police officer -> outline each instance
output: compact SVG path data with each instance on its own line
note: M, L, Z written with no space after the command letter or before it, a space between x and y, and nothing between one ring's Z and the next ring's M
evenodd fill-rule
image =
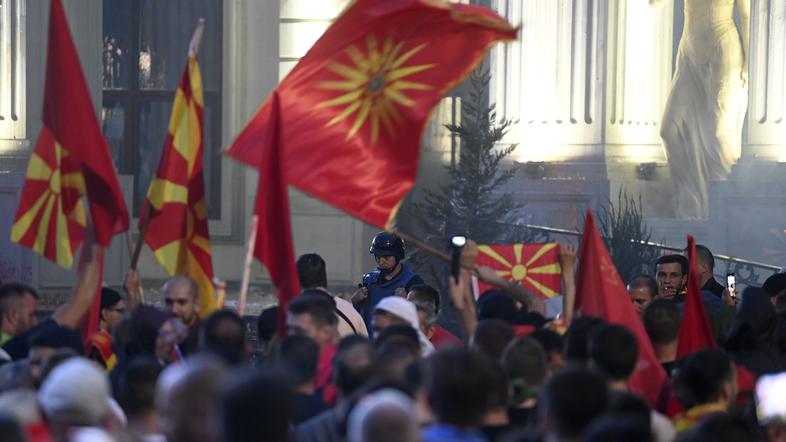
M404 244L402 238L382 230L374 236L369 252L374 255L377 265L376 270L363 276L360 288L352 295L352 303L361 314L367 326L371 331L371 319L374 308L380 300L386 297L396 295L404 297L411 286L418 284L423 284L423 280L408 267L403 261L405 257Z

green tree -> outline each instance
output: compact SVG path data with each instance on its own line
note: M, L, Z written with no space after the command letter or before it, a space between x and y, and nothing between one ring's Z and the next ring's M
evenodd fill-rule
M628 282L634 277L640 274L651 274L653 270L653 264L657 258L659 253L658 249L647 244L651 239L651 229L647 228L643 215L641 197L637 199L621 189L618 194L616 203L609 201L607 205L603 207L598 217L600 232L609 251L611 258L624 282Z
M449 236L464 235L480 243L542 242L548 240L548 235L516 225L524 204L515 200L512 193L504 190L504 186L515 176L515 168L504 168L504 160L515 150L516 145L502 147L498 145L514 122L504 119L498 120L494 106L488 104L488 88L490 76L486 70L477 70L470 77L469 91L461 103L461 119L459 124L444 125L446 129L458 138L459 152L456 162L446 166L447 178L445 183L434 188L421 190L420 199L404 206L403 213L414 221L414 227L427 242L438 248L447 248ZM429 282L442 290L448 328L455 318L447 291L447 277L449 264L423 251L416 250L411 257L415 270Z

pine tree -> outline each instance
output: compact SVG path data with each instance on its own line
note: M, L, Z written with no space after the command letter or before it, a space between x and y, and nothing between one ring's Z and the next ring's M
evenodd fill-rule
M428 243L439 248L446 248L451 235L464 235L480 244L543 242L548 240L548 235L516 225L524 205L514 200L512 193L503 190L505 185L515 176L515 169L502 167L504 161L516 148L516 144L500 148L498 144L514 122L504 119L498 121L494 105L488 105L488 88L490 76L487 71L477 70L470 77L470 90L461 103L461 120L459 124L444 125L446 129L458 138L460 149L457 162L446 166L447 181L435 189L423 189L419 200L404 207L403 212L414 220L417 228ZM411 257L415 270L443 293L442 305L448 306L443 315L443 321L448 328L455 329L455 312L447 295L447 277L449 264L417 249Z
M446 166L448 181L435 189L424 189L422 199L412 204L411 213L429 241L442 246L450 235L457 234L465 235L479 243L508 242L523 242L535 239L535 235L526 230L516 226L517 218L525 205L514 200L512 193L502 191L503 186L515 176L515 169L503 169L502 163L516 148L515 144L500 148L497 143L501 141L513 123L505 119L498 121L494 105L488 106L488 86L490 78L488 71L476 71L470 77L470 91L461 104L461 123L444 126L459 139L460 151L457 163Z

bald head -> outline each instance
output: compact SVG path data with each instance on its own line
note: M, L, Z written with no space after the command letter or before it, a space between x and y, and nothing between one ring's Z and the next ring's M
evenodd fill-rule
M218 399L220 390L226 377L227 369L220 361L212 357L200 356L195 358L190 358L188 366L184 368L180 366L171 366L165 370L159 378L156 394L156 405L161 421L161 426L167 440L171 442L211 442L211 433L209 425L212 421L214 405Z
M184 324L189 325L193 324L197 317L199 310L199 305L198 301L199 293L198 287L194 280L185 275L177 275L166 282L162 288L162 292L164 299L166 310L181 320Z

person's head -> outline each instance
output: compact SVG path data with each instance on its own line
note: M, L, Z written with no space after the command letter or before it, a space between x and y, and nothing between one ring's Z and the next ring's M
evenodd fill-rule
M278 316L278 306L274 306L266 309L261 312L257 320L257 327L258 337L262 342L266 344L272 340L276 334L277 330Z
M248 359L249 350L246 341L245 325L243 321L234 311L228 310L217 310L210 315L200 326L199 341L199 347L200 351L206 351L214 354L222 358L230 365L237 365Z
M211 423L215 420L214 407L219 398L221 389L228 376L226 367L220 360L208 355L199 355L188 359L188 364L171 365L160 374L157 382L155 400L161 431L168 442L212 442Z
M375 350L371 342L364 338L355 335L351 335L344 338L339 342L337 352L333 361L333 380L339 392L341 398L347 398L370 380L377 373L377 366Z
M494 361L499 361L502 354L505 348L515 337L515 333L511 325L506 321L499 319L487 319L479 322L470 341L470 348Z
M713 277L715 263L713 254L705 245L697 244L695 245L696 253L696 261L699 284L703 286L704 283ZM687 247L684 251L684 256L689 259Z
M563 353L564 344L563 337L552 329L537 329L528 336L537 341L541 346L547 355L549 372L553 373L554 372L565 364L565 357Z
M326 264L323 258L319 255L315 253L302 254L297 260L297 264L298 277L302 290L320 288L327 289L327 281Z
M388 327L395 325L407 325L419 331L419 320L416 306L411 302L403 298L396 296L390 296L382 299L374 308L372 319L372 328L375 335L379 334Z
M418 343L416 334L414 341L411 337L407 337L403 334L398 334L386 338L381 344L377 346L378 377L391 380L406 382L408 370L420 361L421 357L420 347ZM394 326L385 330L383 334L398 327L412 329L408 326Z
M220 400L219 423L222 440L236 442L257 442L263 440L273 442L290 442L290 429L294 416L294 407L292 393L285 377L273 371L248 369L233 375L231 380L223 389Z
M475 428L479 427L488 408L490 397L487 387L496 373L493 368L493 362L482 355L459 347L455 347L437 351L427 358L423 364L422 379L429 406L438 423L451 425L461 428Z
M363 397L352 409L348 417L347 428L347 442L416 442L420 441L416 409L414 401L404 393L393 389L381 389Z
M588 369L577 366L573 366L557 373L547 382L539 399L538 420L543 434L555 439L576 439L580 437L593 421L604 413L609 403L609 391L603 379L597 374Z
M381 231L374 236L369 252L373 255L376 261L378 269L384 274L389 274L395 272L401 262L405 257L404 243L402 239L396 235L385 231Z
M588 362L589 358L589 345L590 337L593 331L601 327L606 323L601 319L596 317L586 316L574 319L571 323L564 340L564 354L566 359L571 362L575 362L583 364Z
M659 291L657 296L667 299L673 299L681 292L687 283L689 263L683 255L674 254L662 256L656 261L655 268L655 275Z
M44 381L38 392L38 399L41 409L53 432L53 436L56 440L68 432L71 428L88 426L101 427L109 413L110 388L106 374L97 364L82 357L72 357L56 367Z
M303 334L317 342L322 349L334 342L337 335L337 319L335 313L335 305L332 300L325 297L313 295L302 295L288 303L286 322L288 334Z
M500 291L495 289L490 289L482 293L478 299L477 304L477 316L479 321L490 319L500 319L510 324L514 323L517 311L516 303L511 297Z
M134 357L121 367L115 395L119 404L128 418L130 423L155 413L155 400L156 384L162 368L158 361L148 356L141 355Z
M673 301L665 299L655 299L644 311L642 317L645 329L651 342L655 345L665 345L673 343L677 340L681 322L681 318L678 306Z
M12 335L18 335L23 333L37 325L36 310L39 297L36 291L32 288L23 284L13 283L7 283L0 286L0 332Z
M102 329L108 332L111 332L113 325L126 313L126 304L122 296L116 291L112 289L104 287L101 292L100 311L100 324Z
M626 381L634 372L638 358L638 344L635 337L626 327L619 325L607 325L594 331L590 340L590 358L593 366L597 369L611 382Z
M439 314L440 302L440 294L436 289L428 285L423 284L419 284L412 287L407 295L407 300L413 303L416 307L421 331L429 338L433 333L433 330L436 325Z
M185 324L175 317L171 317L164 321L160 328L156 337L155 346L155 355L163 362L168 364L174 361L176 353L176 346L185 340L188 334L188 330Z
M185 325L190 325L197 319L199 311L199 290L195 281L191 278L185 275L177 275L166 282L162 288L162 292L166 310L182 321Z
M786 311L786 273L777 273L768 277L762 286L762 288L769 296L771 301L775 307L778 314L781 315Z
M686 409L705 404L719 403L729 406L734 403L737 395L736 368L731 358L725 351L718 349L702 349L684 358L675 370L673 381L676 396Z
M627 290L638 314L641 315L646 307L650 303L654 300L658 293L658 285L656 280L652 276L642 274L635 277L628 283Z
M279 344L275 358L275 364L282 373L286 373L292 381L295 387L312 383L315 379L317 372L320 350L319 345L312 339L304 335L291 335L284 338Z
M55 353L58 349L67 348L73 351L77 354L83 354L83 343L80 335L76 330L60 325L57 325L34 332L29 339L30 349L29 353L30 371L34 381L37 382L41 380L41 371L46 359Z
M501 357L501 364L509 381L512 392L513 404L521 404L531 399L536 398L546 380L548 373L548 365L546 353L537 341L530 337L522 337L514 340L506 347Z
M128 356L143 353L151 355L156 355L156 346L160 329L167 320L172 317L170 314L150 305L138 305L131 313L128 329L129 333L128 338L128 343L125 350Z

